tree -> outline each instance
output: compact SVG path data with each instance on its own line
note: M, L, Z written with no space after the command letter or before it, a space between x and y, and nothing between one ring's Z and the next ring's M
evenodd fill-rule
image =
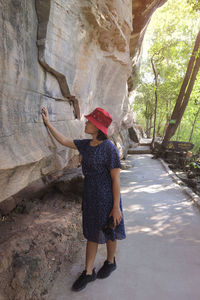
M191 131L189 139L189 143L190 142L192 141L192 137L194 132L194 130L197 120L198 117L200 112L200 103L198 102L197 101L198 109L197 111L194 115L195 117L193 122Z
M137 89L137 94L134 101L134 107L131 108L137 111L137 117L141 125L145 128L145 132L148 138L152 137L151 136L152 123L154 110L154 101L153 88L153 84L143 83L140 82Z
M132 106L137 115L137 119L143 124L147 124L146 128L151 128L149 114L144 113L144 108L148 100L148 107L154 112L156 107L156 121L154 117L155 128L153 134L154 136L165 136L172 114L174 108L182 85L187 68L188 61L193 49L195 40L200 27L199 11L194 9L194 4L200 0L168 0L166 4L160 9L156 11L147 29L143 47L145 51L141 64L140 83L137 90L140 97L136 97L137 101L134 102ZM177 136L179 140L189 140L192 127L195 121L194 129L192 135L192 141L195 142L195 149L200 146L200 142L198 130L200 127L200 121L198 117L194 121L197 111L197 106L194 105L194 100L200 98L200 74L198 73L193 89L190 95L190 100L187 105L182 117ZM152 69L152 64L150 59L153 55L154 66L157 74L157 87L156 91L158 100L155 108L155 75ZM147 89L149 97L147 97ZM151 130L148 130L151 135ZM148 119L145 117L148 115Z
M154 148L154 144L156 131L156 121L157 113L158 97L158 75L156 71L153 58L155 57L153 55L151 58L151 63L154 75L155 89L155 101L154 118L153 135L152 141L151 143L151 147Z
M190 95L192 91L196 77L200 67L200 30L197 35L193 51L191 57L189 61L187 70L181 87L180 92L175 105L167 130L162 143L162 147L165 147L167 143L174 134L176 130L179 125L186 107L190 98Z

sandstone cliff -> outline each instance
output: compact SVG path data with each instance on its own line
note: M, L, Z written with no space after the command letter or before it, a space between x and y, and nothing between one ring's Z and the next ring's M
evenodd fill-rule
M121 157L126 155L129 144L128 129L131 125L132 117L129 110L128 91L132 89L134 84L134 72L138 64L141 46L146 27L152 14L157 7L163 4L165 0L30 0L0 0L0 37L2 42L0 46L0 68L1 72L0 87L0 117L1 127L0 150L0 216L3 211L0 221L0 253L2 258L0 262L0 299L5 300L44 300L49 299L48 292L58 273L68 274L67 263L74 260L77 252L81 257L85 243L81 231L81 209L82 177L79 169L73 170L79 163L78 153L60 145L53 139L44 125L41 115L41 106L47 106L51 121L57 129L67 136L73 138L84 138L84 115L96 107L101 106L108 110L114 119L110 132L110 136L119 149ZM26 194L33 195L30 199Z
M0 179L0 201L11 197L34 181L39 180L44 183L48 175L58 176L63 168L77 166L76 157L78 153L62 146L52 139L43 123L41 115L41 106L46 106L49 111L51 121L57 129L69 137L74 138L84 137L83 127L84 115L98 106L103 107L110 112L114 120L110 132L123 151L123 139L126 134L127 123L130 124L131 120L129 113L128 92L127 80L131 89L133 79L131 75L133 66L137 64L145 29L154 10L167 0L139 0L135 1L127 0L44 0L30 0L1 0L0 8L0 32L2 44L0 50L1 58L0 62L1 76L0 84L1 100ZM118 133L121 129L125 130L121 136Z

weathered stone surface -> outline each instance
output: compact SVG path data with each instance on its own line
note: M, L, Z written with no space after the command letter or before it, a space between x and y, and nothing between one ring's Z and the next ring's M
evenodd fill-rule
M138 131L133 127L131 127L127 130L129 130L129 135L130 137L133 142L138 143L140 142L140 138L141 138Z
M113 142L118 149L120 158L123 159L125 159L127 156L127 152L129 147L130 141L129 135L128 134L128 130L126 129L122 129L118 132L116 131L114 135L112 135L111 141Z
M75 195L82 196L83 188L83 176L81 168L76 168L78 169L70 169L66 170L65 174L57 180L54 182L54 186L65 195L69 197L69 193L73 193Z
M129 77L128 82L129 90L132 90L134 86L134 77L140 56L141 51L141 47L143 40L147 27L152 15L158 7L162 6L168 0L133 0L132 3L132 18L133 30L131 34L130 43L130 55L132 59L133 66L132 71L132 76Z
M40 110L43 105L47 107L50 115L50 119L57 129L70 138L84 138L84 115L96 107L101 106L108 110L114 118L109 134L116 134L120 129L129 112L127 80L131 73L132 67L132 58L137 57L148 21L152 13L163 1L136 1L126 0L100 1L52 0L42 1L9 0L1 2L0 33L2 42L0 47L1 59L0 63L1 77L0 85L1 101L0 123L1 127L0 144L0 202L12 196L35 181L60 171L68 165L78 153L60 145L51 137L43 123Z
M65 168L58 172L53 173L35 181L11 197L0 202L0 216L5 216L9 214L17 205L25 199L28 201L31 199L43 197L52 187L56 188L64 194L64 191L76 194L80 196L81 192L83 177L81 168L74 168L74 164L72 163ZM76 165L80 164L80 157L76 156L76 160L75 161ZM73 188L74 184L76 184L81 188L77 189ZM70 196L67 193L66 196Z
M146 135L143 129L140 125L133 123L132 126L129 127L128 130L131 141L135 142L136 143L141 143L141 140L144 138L146 138Z
M5 200L0 203L0 216L4 216L8 214L15 208L18 203L14 197L9 197L9 198Z
M141 44L151 13L166 0L108 0L44 0L2 0L0 4L0 53L1 57L0 64L1 79L0 84L1 101L0 106L0 201L2 205L2 217L0 221L0 254L2 258L0 262L0 299L21 300L25 299L44 300L49 286L59 271L69 260L73 260L75 254L83 248L81 229L80 181L78 194L68 189L72 185L69 181L69 170L79 165L78 152L62 146L53 139L44 125L41 115L41 106L47 106L51 122L58 130L70 138L84 138L84 115L99 106L108 110L114 119L109 132L112 141L117 145L121 158L125 158L130 142L127 128L131 127L133 119L128 101L128 87L127 82L132 70L132 64L137 65ZM4 216L17 205L10 215ZM131 78L129 88L135 79ZM53 183L54 189L48 189ZM30 194L38 196L30 198Z
M0 299L5 300L26 300L30 299L39 300L44 300L49 288L56 277L58 272L61 272L65 266L69 261L73 262L77 255L84 255L83 250L85 244L81 226L81 197L71 193L68 197L58 192L53 188L41 199L36 198L22 201L9 216L0 219L0 253L1 257L0 264Z

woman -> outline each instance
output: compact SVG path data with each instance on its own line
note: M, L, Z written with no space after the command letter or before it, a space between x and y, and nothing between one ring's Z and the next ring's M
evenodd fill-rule
M97 108L90 114L85 116L87 120L85 127L85 133L90 134L93 139L72 140L67 138L53 127L50 122L47 109L42 106L42 116L44 122L57 141L63 145L78 150L82 156L82 169L85 177L84 181L83 202L82 200L83 232L84 236L87 240L86 255L86 265L85 269L80 276L74 283L72 287L73 291L80 291L86 286L88 282L93 281L97 278L107 278L116 268L115 254L117 243L117 239L121 240L126 237L125 232L120 191L120 168L121 166L118 151L114 145L108 139L108 128L112 121L112 118L108 112L101 108ZM94 263L97 251L98 245L107 243L107 258L102 267L97 274L94 267ZM108 223L113 220L113 224Z

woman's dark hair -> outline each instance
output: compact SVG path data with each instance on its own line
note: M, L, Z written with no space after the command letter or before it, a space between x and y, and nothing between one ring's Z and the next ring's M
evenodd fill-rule
M97 140L102 140L100 141L108 139L108 136L105 134L99 129L98 132L97 136Z

